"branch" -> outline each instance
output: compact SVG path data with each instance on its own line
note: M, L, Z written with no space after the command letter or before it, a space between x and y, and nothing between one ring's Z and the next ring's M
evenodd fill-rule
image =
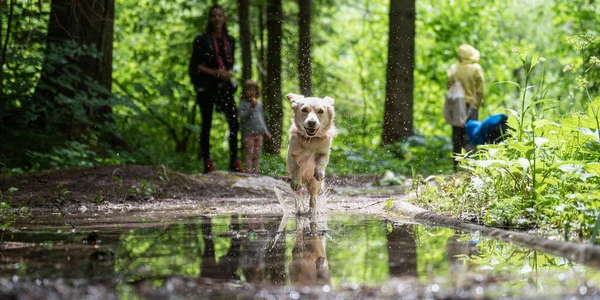
M121 83L116 80L113 80L113 83L123 91L127 97L128 97L143 105L157 121L165 126L172 137L175 139L176 143L178 143L179 139L176 130L163 118L151 107L142 101L134 97L130 96L125 88Z

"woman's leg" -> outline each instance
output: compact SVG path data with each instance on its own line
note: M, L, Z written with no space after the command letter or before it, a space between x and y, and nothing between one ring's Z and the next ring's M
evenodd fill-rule
M453 155L459 155L464 148L468 152L476 149L476 147L471 144L466 133L466 127L460 127L452 126L452 133ZM478 109L467 108L468 116L467 120L478 120ZM453 159L454 172L457 170L458 161L455 159Z
M230 162L230 170L242 172L238 160L238 136L239 126L236 109L236 105L232 95L228 88L226 88L219 91L221 109L225 115L229 126L230 131L229 140Z
M465 127L452 126L452 135L453 155L455 156L460 155L462 149L464 145L466 137L466 132ZM457 159L453 156L453 165L454 171L457 171L457 167L458 163Z
M466 136L466 132L465 130L464 145L464 149L468 152L476 150L476 146L472 145L469 139L467 134ZM468 120L478 120L478 111L477 109L469 108L467 109L468 115L467 121Z
M210 159L210 133L212 120L213 108L213 103L211 98L211 94L207 92L197 93L197 102L200 108L201 116L201 123L200 146L200 150L198 154L198 159L203 159L205 163Z

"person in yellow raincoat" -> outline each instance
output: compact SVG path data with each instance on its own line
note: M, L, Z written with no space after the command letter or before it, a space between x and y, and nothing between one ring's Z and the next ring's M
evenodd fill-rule
M467 120L478 120L478 110L484 101L484 76L483 71L479 63L480 55L479 51L470 45L466 44L461 44L458 49L458 62L452 65L447 73L447 86L448 90L454 84L455 80L460 82L463 88L465 96L465 100L467 107ZM460 154L463 147L467 152L476 149L469 141L464 126L452 126L452 135L453 151L454 155ZM454 158L454 170L456 171L458 162Z

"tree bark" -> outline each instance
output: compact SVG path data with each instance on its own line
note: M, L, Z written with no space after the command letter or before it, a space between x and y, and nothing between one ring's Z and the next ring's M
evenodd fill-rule
M413 234L413 225L401 225L403 226L394 227L391 232L387 233L388 262L390 274L391 277L415 277L418 275L417 270L417 258L416 245Z
M112 63L114 12L114 0L52 0L50 18L48 27L46 55L37 88L34 97L35 101L45 101L56 104L59 96L68 98L75 102L80 101L91 100L95 98L109 99L112 86ZM87 116L91 122L112 123L112 108L109 104L97 106L75 103L75 105L85 106ZM67 124L62 128L68 136L79 134L89 125L73 119ZM71 83L57 80L60 76L64 76L65 72L71 73L73 79ZM94 49L102 55L90 55L86 49ZM61 60L51 60L47 57L57 55L62 56ZM69 49L76 49L73 53L69 53ZM101 88L93 88L97 83Z
M238 11L239 17L240 37L241 46L242 68L242 82L252 78L252 65L251 42L251 36L249 22L249 0L238 0Z
M391 144L405 137L413 135L413 87L415 24L415 0L395 0L390 2L389 23L389 35L387 80L386 97L382 140L383 144Z
M312 48L310 35L311 11L311 0L299 0L299 6L300 10L298 15L299 31L299 73L300 91L303 96L311 96L311 48Z
M258 38L258 45L256 45L257 59L258 63L257 64L257 70L259 75L259 79L262 87L265 88L266 75L265 66L265 48L264 43L265 21L264 23L265 8L263 5L259 5L258 10L258 23L259 28L258 33L259 31Z
M267 40L268 44L267 55L267 81L265 85L265 117L268 129L272 134L272 140L265 142L265 149L267 153L274 154L279 154L281 149L283 120L281 85L281 50L282 28L282 4L281 0L269 0L267 6L267 24L268 36Z

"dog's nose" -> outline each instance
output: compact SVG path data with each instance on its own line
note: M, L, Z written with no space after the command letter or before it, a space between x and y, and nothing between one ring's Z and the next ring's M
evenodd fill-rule
M308 122L307 120L307 124L309 127L313 127L313 129L316 125L316 121L310 120Z

